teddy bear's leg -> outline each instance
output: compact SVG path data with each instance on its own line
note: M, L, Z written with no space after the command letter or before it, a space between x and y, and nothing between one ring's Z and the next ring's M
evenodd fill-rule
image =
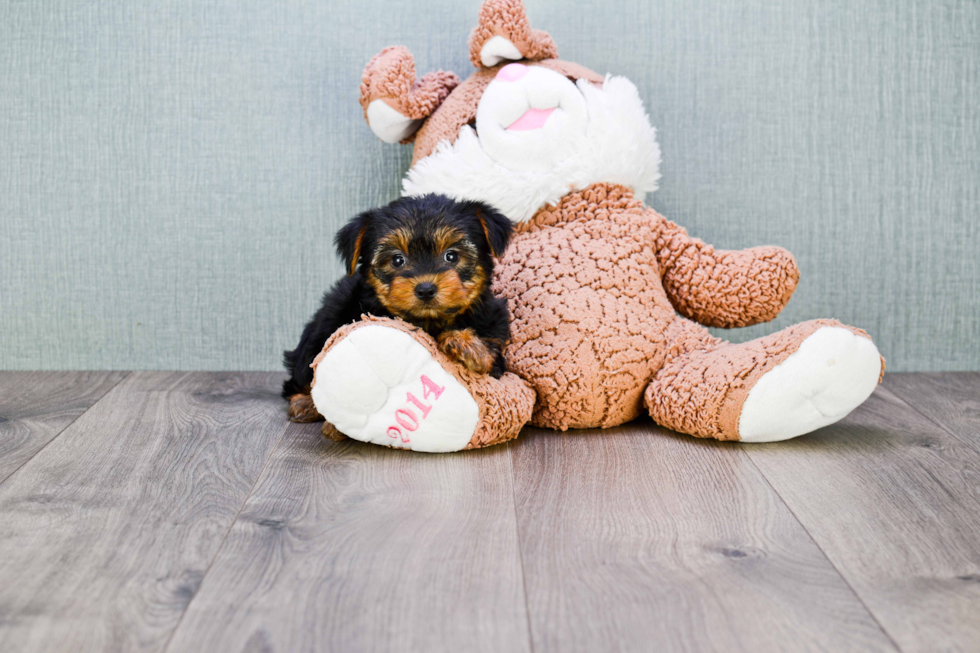
M694 436L748 442L771 442L792 438L836 422L866 400L882 377L884 362L870 338L865 332L833 320L814 320L794 325L774 334L742 344L731 344L713 338L701 327L683 319L686 328L672 330L680 336L665 364L645 391L645 404L654 420L662 425ZM703 337L697 338L697 329L703 330Z
M428 334L402 321L366 317L361 321L344 327L331 337L313 364L315 374L311 394L317 409L338 432L351 438L380 445L430 452L447 452L496 444L516 437L530 418L535 398L533 390L517 376L508 373L499 379L472 372L443 354Z

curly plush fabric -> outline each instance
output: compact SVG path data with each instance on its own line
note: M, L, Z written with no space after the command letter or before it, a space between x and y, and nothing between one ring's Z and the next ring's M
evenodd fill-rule
M558 57L557 48L551 37L544 31L531 29L521 0L489 0L481 5L478 24L469 37L469 57L475 67L483 68L484 64L481 58L481 51L486 42L495 36L502 36L513 44L525 59L536 60Z
M316 374L320 363L333 346L358 329L371 325L379 325L407 333L424 347L439 364L467 389L478 405L479 417L476 429L466 449L489 446L515 438L530 418L534 402L534 393L528 386L512 373L505 373L499 380L485 374L477 374L449 358L439 350L436 341L424 331L404 321L364 315L361 321L347 325L338 330L327 340L322 351L313 361L314 379L312 384L316 386Z
M416 134L414 144L412 165L435 150L440 141L446 140L452 143L463 126L471 122L475 122L477 105L486 88L495 77L497 68L478 70L459 85L424 124Z
M799 273L794 257L782 247L765 246L736 251L718 250L698 239L689 237L686 230L667 220L651 209L646 209L660 226L656 240L657 258L663 272L663 285L669 299L677 312L704 325L727 328L742 327L770 321L775 318L789 300L798 283Z
M410 52L403 46L393 46L384 49L369 62L362 73L359 101L367 119L367 109L372 101L380 99L397 111L410 119L422 119L432 114L461 81L454 73L440 70L428 73L417 81L414 59ZM406 142L412 141L411 136Z
M740 424L748 441L771 441L799 435L803 419L792 409L802 402L814 417L811 430L840 418L869 395L885 364L865 332L830 320L813 320L745 344L733 345L712 336L704 326L739 327L772 320L788 302L800 279L793 255L779 247L758 247L737 251L719 250L698 240L642 203L642 185L604 169L599 180L562 177L554 205L534 205L514 218L516 233L495 270L493 292L507 299L512 319L512 340L505 351L508 369L517 375L492 388L446 364L484 406L495 405L481 425L500 415L509 436L519 412L504 417L512 395L533 399L532 424L556 429L610 427L629 421L646 410L659 424L699 437L738 441ZM470 58L479 69L449 93L416 133L410 181L424 190L472 200L473 188L459 189L458 175L431 175L434 165L415 165L430 155L443 156L463 133L490 157L491 151L472 130L482 96L504 64L484 66L480 50L498 36L491 53L497 58L523 55L522 65L546 67L572 80L589 80L608 101L617 101L613 82L575 63L557 60L553 42L546 34L530 29L521 0L485 0L470 40ZM822 398L805 383L816 377L831 379L817 390L831 390ZM475 435L471 446L496 441ZM516 389L525 382L534 390L526 395ZM637 95L641 120L648 120ZM507 166L498 153L493 165ZM525 174L527 184L536 183L533 175Z
M675 316L660 284L655 249L656 227L626 188L602 184L566 196L556 206L543 208L529 223L517 226L518 231L495 270L493 292L507 298L512 320L512 342L505 352L508 368L530 383L538 395L532 424L559 429L615 426L640 415L642 390L663 361L665 347L664 332Z
M819 319L800 323L773 334L743 344L733 344L713 338L700 327L679 317L672 327L672 356L657 373L644 395L644 402L652 418L659 424L696 437L724 440L739 440L739 418L748 393L759 379L795 352L806 338L822 327L841 327L870 340L866 332L830 319ZM884 359L881 359L881 374L884 374Z
M558 429L618 425L641 414L643 391L673 353L687 353L693 346L717 348L718 342L703 327L687 321L679 322L675 312L696 305L698 315L717 315L746 324L759 315L782 308L795 287L798 275L793 257L776 247L736 252L717 251L695 239L634 198L629 189L609 184L595 184L539 211L530 222L517 226L518 233L495 270L494 293L507 298L512 317L512 344L506 349L507 365L535 388L537 395L533 424ZM691 279L713 279L712 293L705 293L699 304L692 301ZM667 287L687 302L676 302Z

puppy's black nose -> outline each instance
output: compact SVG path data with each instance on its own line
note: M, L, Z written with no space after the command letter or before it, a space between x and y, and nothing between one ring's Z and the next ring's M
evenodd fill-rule
M423 282L416 285L414 291L415 295L421 300L426 301L433 299L437 292L437 286L431 282Z

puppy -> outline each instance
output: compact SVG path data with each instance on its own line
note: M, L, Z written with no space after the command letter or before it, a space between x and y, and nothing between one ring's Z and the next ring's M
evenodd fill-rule
M349 274L324 295L322 305L304 329L296 349L284 353L284 363L291 376L284 384L282 396L289 400L289 419L299 422L322 420L310 396L313 373L310 366L328 338L341 326L359 320L362 314L399 318L424 329L437 340L440 350L475 372L500 377L505 368L502 350L510 335L509 315L505 301L492 295L489 289L495 258L503 253L512 233L512 222L489 206L479 202L456 202L442 195L433 194L399 199L384 207L365 212L352 219L335 237L335 244Z

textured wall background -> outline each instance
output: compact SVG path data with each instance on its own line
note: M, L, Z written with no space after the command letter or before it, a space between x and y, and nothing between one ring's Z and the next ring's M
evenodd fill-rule
M362 120L356 88L364 63L385 45L403 43L414 52L420 72L441 67L469 74L465 40L476 19L478 0L342 2L337 0L44 0L0 1L0 368L99 368L276 369L282 349L293 344L322 292L342 272L330 250L331 235L352 213L394 199L411 151L377 142ZM740 341L811 317L835 317L870 330L893 370L980 369L980 3L973 0L806 0L768 1L614 0L571 3L564 0L527 0L532 25L551 31L563 57L634 80L660 133L664 159L662 189L648 199L652 206L709 242L728 249L773 242L793 250L803 271L801 287L777 322L729 334Z

